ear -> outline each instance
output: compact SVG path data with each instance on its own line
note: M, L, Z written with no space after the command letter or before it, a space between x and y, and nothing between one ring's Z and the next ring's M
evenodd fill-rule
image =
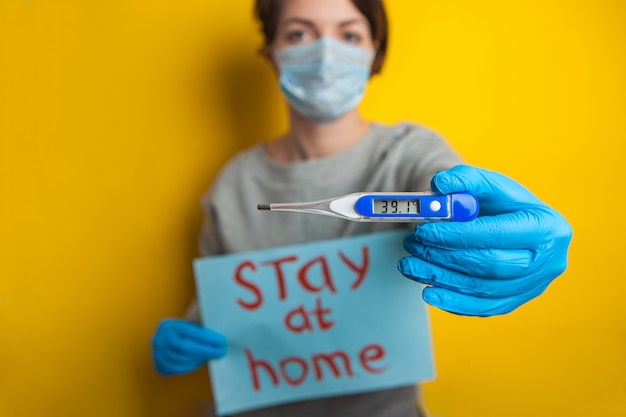
M373 42L374 50L374 61L373 59L371 70L372 76L375 74L379 72L380 71L375 71L375 67L379 66L378 63L378 54L380 45L380 41L375 41Z
M260 51L262 56L269 60L272 60L272 48L268 45L264 45L261 49Z
M261 53L268 62L275 72L277 74L279 74L279 68L277 63L274 57L274 52L272 47L267 45L266 45L261 49Z

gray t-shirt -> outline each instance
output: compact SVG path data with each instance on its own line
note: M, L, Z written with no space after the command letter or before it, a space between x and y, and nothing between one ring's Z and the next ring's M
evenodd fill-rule
M271 160L260 145L240 153L225 166L210 190L201 201L206 215L200 239L200 249L203 256L246 251L407 227L404 223L361 223L323 216L298 213L257 211L257 203L314 201L355 192L425 191L430 189L430 181L435 172L463 163L461 159L437 133L415 124L404 123L393 126L374 124L359 142L341 153L327 157L291 163L277 163ZM418 416L414 387L401 387L383 391L292 403L241 414L248 417L283 416L344 416L401 417ZM191 307L187 318L197 318L197 308Z

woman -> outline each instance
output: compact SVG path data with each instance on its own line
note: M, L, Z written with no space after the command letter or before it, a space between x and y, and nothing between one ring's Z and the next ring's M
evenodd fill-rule
M256 0L256 10L265 40L263 52L275 70L289 109L289 130L277 140L259 145L238 155L224 168L203 202L206 218L201 237L201 251L204 256L252 250L405 227L400 224L348 222L338 219L289 213L265 213L256 211L256 203L267 201L309 201L361 191L420 191L428 189L435 173L445 170L433 179L433 189L441 192L470 191L479 197L485 217L462 229L458 226L428 225L407 238L405 245L412 255L399 263L400 270L409 277L432 286L423 293L427 302L458 314L489 315L507 312L542 292L551 280L563 271L571 231L564 220L511 180L494 173L466 167L451 168L462 163L461 158L433 131L414 124L387 126L363 120L357 107L363 96L370 76L381 71L387 45L387 21L381 0ZM192 371L208 361L226 354L226 341L223 336L193 323L199 321L196 307L191 307L186 320L164 320L154 336L154 356L158 371L167 375ZM248 416L316 416L320 415L417 416L424 415L416 404L415 387L410 386L382 391L292 403L241 414ZM529 242L552 250L533 255ZM540 218L541 227L528 218L538 219L539 214L548 218L550 227ZM543 267L549 261L556 266L547 271ZM541 265L533 265L535 257L541 259ZM449 227L442 234L436 227ZM235 211L240 214L236 218L228 214ZM468 242L478 242L477 246L469 247Z

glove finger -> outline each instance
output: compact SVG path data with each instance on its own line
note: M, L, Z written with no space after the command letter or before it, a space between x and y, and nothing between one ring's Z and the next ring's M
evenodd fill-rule
M520 209L524 204L541 205L541 201L524 187L515 181L501 174L491 171L465 165L460 165L447 170L438 172L431 181L431 187L434 191L444 194L459 192L470 192L479 199L481 215L492 215L510 212Z
M226 354L226 348L210 348L198 353L192 353L188 351L176 350L165 350L161 352L160 357L169 363L184 365L188 364L191 366L198 366L209 361L209 360L221 358Z
M403 275L407 277L423 284L448 289L463 294L485 298L499 298L515 296L526 293L542 283L543 279L535 275L527 276L519 278L506 280L501 280L487 279L469 275L451 270L416 258L402 258L398 263L398 268Z
M172 352L168 352L154 359L157 369L161 374L166 375L178 374L191 372L203 365L208 361L195 358L191 360L178 354L173 354Z
M481 298L459 293L448 289L433 287L428 287L424 288L422 296L425 302L433 306L452 313L461 315L486 317L496 315L508 314L529 300L538 296L544 291L547 286L543 286L521 296L500 298L496 299Z
M193 337L189 339L194 341L200 344L208 345L218 348L224 348L227 344L227 340L225 336L211 329L205 328L201 328L202 332L198 332L192 335Z
M194 323L183 321L179 321L176 325L172 334L177 338L177 342L184 340L193 340L200 344L211 345L218 347L226 346L227 342L226 338L221 334L211 329L205 328Z
M172 346L171 352L192 358L193 357L211 359L224 356L226 352L226 344L215 344L200 342L190 339L181 340L174 344Z
M535 210L525 210L494 216L480 217L468 222L447 222L427 223L416 227L413 234L414 239L419 243L430 246L454 249L479 248L510 249L533 249L552 237L553 232L554 218L547 215L545 210L541 209Z
M408 240L405 244L405 249L414 257L463 274L484 278L499 279L510 279L525 276L535 271L537 267L535 263L535 253L525 249L475 249L455 250L443 249L419 244L414 241Z
M185 355L191 356L195 355L205 357L208 355L214 355L225 350L226 344L226 338L221 334L210 329L203 328L193 323L173 319L163 321L159 326L153 340L154 351L179 352Z
M166 334L161 338L155 340L155 347L165 351L174 352L189 356L210 357L217 353L226 351L226 339L218 333L205 329L200 328L205 331L190 334L188 333L171 332Z

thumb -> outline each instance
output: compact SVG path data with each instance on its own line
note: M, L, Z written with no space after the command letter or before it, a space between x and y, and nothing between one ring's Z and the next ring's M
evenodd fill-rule
M430 183L433 191L443 194L463 192L468 192L472 194L479 200L481 216L502 214L519 210L530 205L543 204L533 194L524 187L510 178L496 172L465 165L458 165L448 170L437 172Z

